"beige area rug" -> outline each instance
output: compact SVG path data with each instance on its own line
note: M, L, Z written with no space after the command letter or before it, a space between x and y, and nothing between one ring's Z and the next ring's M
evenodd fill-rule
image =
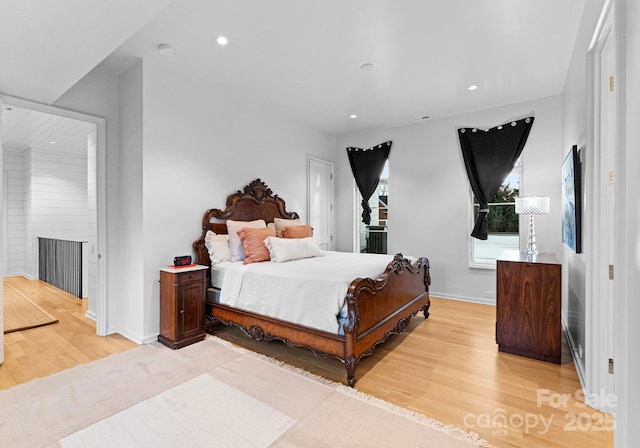
M216 338L210 338L179 350L171 350L157 343L141 346L129 351L0 391L0 446L13 447L234 447L418 447L473 447L485 444L477 436L348 388L229 344Z
M8 333L51 324L59 322L56 319L26 297L22 295L10 288L5 288L3 297L4 317L4 334Z

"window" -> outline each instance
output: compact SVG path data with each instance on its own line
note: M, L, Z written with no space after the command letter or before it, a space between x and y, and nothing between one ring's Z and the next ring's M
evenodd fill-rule
M387 254L387 229L388 207L388 159L385 164L376 190L369 200L369 205L371 209L371 223L367 225L363 223L359 212L356 216L358 220L357 224L359 239L359 243L358 248L360 253L376 253ZM354 182L358 200L356 204L360 203L361 197ZM356 208L361 212L361 207Z
M488 223L489 233L487 241L470 237L470 267L494 268L496 260L505 250L519 250L519 218L515 211L515 197L519 195L522 166L519 160L514 168L504 181L498 192L489 203ZM479 205L475 196L471 193L473 200L473 212L470 227L470 232L478 215Z

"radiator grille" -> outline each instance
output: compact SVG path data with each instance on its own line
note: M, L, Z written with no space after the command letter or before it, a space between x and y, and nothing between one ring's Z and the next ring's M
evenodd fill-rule
M370 226L369 228L367 240L367 247L366 252L368 253L387 254L387 231L377 228L371 228L374 227L379 227L377 226Z
M82 242L38 237L38 255L39 279L63 290L77 297L82 298Z

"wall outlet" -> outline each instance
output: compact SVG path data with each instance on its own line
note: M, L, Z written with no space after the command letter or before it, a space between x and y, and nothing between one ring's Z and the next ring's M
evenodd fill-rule
M495 297L495 291L485 291L484 293L484 297L488 299L494 299Z
M126 248L120 248L120 258L124 260L127 260L128 258L128 249Z
M583 356L583 349L581 345L579 343L578 346L577 351L576 349L579 358L582 358Z

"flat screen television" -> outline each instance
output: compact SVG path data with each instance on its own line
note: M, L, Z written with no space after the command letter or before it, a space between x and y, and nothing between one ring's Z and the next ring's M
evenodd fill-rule
M578 148L575 144L569 152L562 165L562 243L577 253L581 253L582 249L581 245L582 199L582 172Z

